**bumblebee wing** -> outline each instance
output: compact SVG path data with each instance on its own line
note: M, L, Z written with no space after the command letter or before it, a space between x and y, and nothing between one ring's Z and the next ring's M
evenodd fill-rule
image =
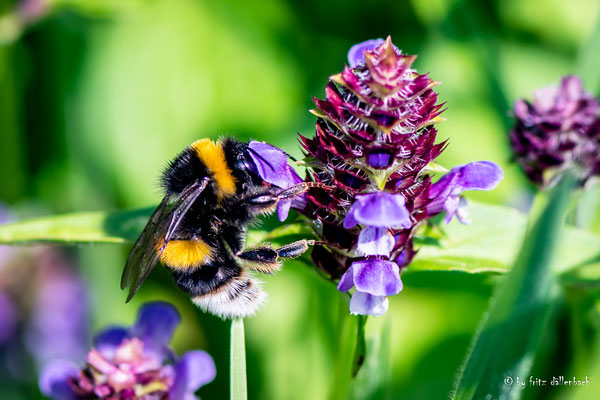
M121 289L129 288L129 293L126 302L130 301L156 264L173 234L189 209L208 184L208 178L204 178L201 182L196 182L190 185L180 194L175 197L171 196L166 196L151 216L146 226L130 252L121 279Z

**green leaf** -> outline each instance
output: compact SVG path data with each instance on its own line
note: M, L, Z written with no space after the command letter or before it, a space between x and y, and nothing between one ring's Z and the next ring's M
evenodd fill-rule
M21 222L12 223L0 226L0 244L22 244L47 242L65 244L96 243L124 243L134 241L141 232L153 210L152 208L115 212L87 212L45 217Z
M230 366L230 400L247 400L246 360L245 348L244 325L243 319L232 320L231 329Z
M454 219L449 225L441 224L445 234L437 240L420 240L421 246L414 261L408 267L406 273L421 271L458 271L470 273L502 273L509 270L521 245L526 228L526 217L518 211L505 207L469 202L469 211L472 222L466 226ZM567 228L558 246L558 250L553 261L557 270L566 271L600 260L600 236L574 228Z
M557 286L559 274L552 266L557 245L561 239L561 229L566 213L572 187L572 179L564 179L552 193L550 200L537 220L528 233L513 269L497 287L488 312L479 328L470 352L467 356L453 399L473 399L492 398L515 399L520 397L523 392L517 381L527 379L537 348L549 316L558 299Z
M526 216L511 208L470 202L469 206L472 222L466 226L454 220L448 226L442 223L443 235L430 230L427 237L417 237L419 253L405 273L409 274L421 271L458 271L470 273L503 273L509 270L521 243L526 228ZM0 226L0 244L22 244L46 242L62 244L111 243L124 243L136 241L152 212L152 208L114 212L89 212L52 216ZM565 233L556 257L557 269L567 271L600 261L600 235L569 227ZM271 229L249 229L247 240L248 246L266 241L272 242L277 245L312 236L309 226L300 220Z
M134 242L142 231L154 208L141 209L113 212L85 212L51 216L7 224L0 226L0 244L21 244L44 243L70 244L113 243L123 243ZM248 243L258 243L266 240L284 243L288 239L294 240L306 237L311 235L311 230L306 224L298 222L281 226L269 231L265 230L250 230L248 237Z

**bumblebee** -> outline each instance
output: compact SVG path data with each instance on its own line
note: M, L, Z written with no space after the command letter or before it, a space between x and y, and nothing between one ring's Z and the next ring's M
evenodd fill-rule
M174 281L202 309L224 318L239 318L253 315L266 300L266 294L261 290L260 283L246 271L252 270L268 274L276 272L282 266L277 259L296 257L305 252L314 241L302 240L274 249L266 245L251 249L243 249L248 225L255 221L258 215L272 213L280 201L289 200L307 191L313 183L301 183L285 190L265 182L259 175L250 154L251 149L247 143L243 143L231 138L225 138L216 143L208 139L199 140L191 144L172 161L163 173L162 180L165 196L150 218L146 226L130 252L121 278L121 289L129 288L127 303L132 298L158 261L171 270Z

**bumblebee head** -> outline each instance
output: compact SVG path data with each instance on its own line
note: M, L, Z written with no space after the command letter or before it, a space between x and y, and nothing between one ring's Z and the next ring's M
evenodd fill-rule
M221 141L227 163L237 181L247 186L251 185L254 186L263 184L263 180L258 173L256 165L250 155L251 150L247 143L240 142L232 138L226 138Z

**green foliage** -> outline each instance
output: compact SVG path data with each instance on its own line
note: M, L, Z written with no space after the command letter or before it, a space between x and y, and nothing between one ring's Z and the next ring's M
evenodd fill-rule
M522 244L528 217L513 209L470 202L469 210L472 221L469 225L462 225L455 219L448 226L442 225L443 232L433 237L420 237L422 245L414 262L408 267L407 271L457 271L471 273L501 273L509 270ZM564 272L583 267L591 263L597 262L600 256L600 236L571 227L566 229L561 241L556 245L558 249L555 260L557 269Z
M158 202L157 177L170 158L195 139L229 134L242 139L267 140L300 159L296 131L312 137L315 118L305 110L313 106L311 96L323 97L327 76L339 70L352 43L390 34L405 52L419 55L415 67L441 82L439 99L447 104L439 135L450 142L439 163L447 168L475 160L495 160L505 170L505 179L493 192L469 193L469 198L480 202L517 205L524 210L532 191L511 159L506 130L511 124L509 108L516 98L529 97L532 90L557 81L559 76L579 72L591 91L598 90L599 1L593 0L488 1L448 0L395 2L317 1L202 2L194 0L51 0L49 12L37 22L16 26L15 0L0 6L0 202L23 220L46 214L70 214L0 226L0 243L76 245L66 249L87 282L93 332L112 323L126 323L142 301L159 298L175 303L184 317L174 341L178 353L199 347L211 352L217 364L217 378L198 393L204 399L221 398L228 390L229 324L201 312L177 289L164 269L156 268L132 302L126 305L117 284L130 244L139 234L151 210L72 214L76 211L130 209ZM389 379L382 379L384 398L446 398L471 337L487 305L493 286L513 264L526 228L526 217L514 210L471 202L472 225L464 227L455 222L423 235L416 261L401 274L406 289L390 299ZM246 322L249 397L274 399L347 398L333 378L342 359L350 376L357 319L346 314L347 328L337 326L337 306L340 296L334 285L318 276L305 258L285 263L280 273L263 279L271 300L260 314ZM548 345L541 354L549 373L572 373L572 354L585 353L597 340L598 327L592 323L600 278L597 237L577 229L566 229L555 257L562 285L590 298L589 310L576 303L561 315L564 329L545 332ZM0 398L37 398L37 370L16 378L5 368L0 371ZM278 243L309 235L299 223L276 230L270 222L250 232L249 243L266 240ZM579 226L600 233L597 200L576 216ZM572 398L572 390L526 391L531 399ZM578 361L578 370L598 376L598 352L590 366ZM596 398L594 391L583 391L580 398ZM582 332L571 336L573 324Z
M526 224L526 217L515 209L471 202L469 208L472 222L466 226L455 220L448 225L441 225L442 232L435 228L425 229L417 241L420 245L417 257L406 271L410 273L421 271L451 271L471 273L503 273L509 270L522 242ZM114 244L132 242L139 236L153 209L147 209L113 212L91 212L60 215L13 223L0 226L0 244L52 243L70 245L74 244L109 243ZM588 276L595 281L595 275L588 273L581 273L582 269L593 270L593 264L600 260L600 236L574 228L568 228L558 248L556 269L565 272L577 269L580 280ZM267 241L281 244L310 236L310 228L299 220L273 229L250 229L247 241L249 245Z
M46 217L27 221L8 224L0 226L0 243L5 244L52 243L65 245L88 243L125 243L133 241L138 237L152 212L152 208L119 212L88 212Z
M539 218L528 232L514 267L497 288L487 314L481 324L470 352L467 357L453 398L462 400L488 398L519 399L523 393L523 388L518 383L519 379L528 383L528 376L549 315L559 300L557 291L558 273L553 268L553 257L562 237L561 230L573 185L572 178L565 178L552 194L550 200Z

